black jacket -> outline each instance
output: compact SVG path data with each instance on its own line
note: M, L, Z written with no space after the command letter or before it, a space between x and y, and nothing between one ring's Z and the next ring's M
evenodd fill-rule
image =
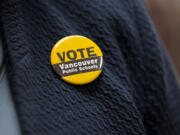
M142 3L140 0L36 0L1 0L0 5L0 28L2 32L6 65L8 69L8 75L19 118L23 134L28 135L96 135L160 135L176 135L180 134L180 91L170 63L158 37ZM59 39L70 35L80 35L85 36L91 39L99 45L104 55L104 63L103 72L98 79L90 84L81 86L77 86L66 83L55 73L50 63L50 53L53 46Z

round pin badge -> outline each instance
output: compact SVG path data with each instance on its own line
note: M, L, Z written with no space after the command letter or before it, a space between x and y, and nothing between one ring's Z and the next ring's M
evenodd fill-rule
M79 85L87 84L93 81L99 76L102 71L103 59L103 55L101 50L95 42L86 37L77 35L71 35L73 36L68 36L61 39L56 43L52 49L50 58L51 60L51 64L59 76L65 81L72 84Z

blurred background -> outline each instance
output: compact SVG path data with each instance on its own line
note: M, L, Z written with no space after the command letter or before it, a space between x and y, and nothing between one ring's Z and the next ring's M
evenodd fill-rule
M180 0L144 0L150 14L159 33L161 39L167 49L170 56L179 75L180 75L180 15Z

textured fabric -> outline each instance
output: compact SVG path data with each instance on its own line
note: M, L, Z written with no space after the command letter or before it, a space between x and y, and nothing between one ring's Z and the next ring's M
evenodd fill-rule
M8 75L22 130L23 135L90 135L94 134L99 135L166 135L176 135L180 134L180 98L180 92L177 81L164 50L159 40L148 16L140 0L58 0L1 0L0 7L1 27L6 61L8 69ZM50 64L50 53L53 46L60 38L74 34L88 37L98 44L102 50L104 55L104 63L103 72L98 79L90 84L82 86L77 86L66 83L54 72Z

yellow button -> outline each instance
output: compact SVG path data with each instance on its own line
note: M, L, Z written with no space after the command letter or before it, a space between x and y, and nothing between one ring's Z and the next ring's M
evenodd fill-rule
M81 85L89 83L95 80L100 74L102 70L103 60L103 55L101 51L101 50L96 43L89 39L83 36L75 35L71 35L73 36L68 36L63 38L56 43L52 49L50 58L51 60L51 64L58 75L60 75L63 80L69 83L77 85Z

